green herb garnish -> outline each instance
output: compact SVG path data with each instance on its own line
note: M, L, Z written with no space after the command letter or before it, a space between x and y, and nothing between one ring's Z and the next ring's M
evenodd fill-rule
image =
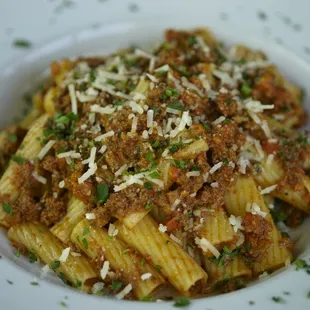
M19 164L22 164L26 162L26 159L23 157L13 155L12 158L12 160Z
M252 90L249 84L245 81L244 81L241 87L241 90L240 90L243 97L245 97L245 98L250 96L252 92Z
M284 304L285 302L285 301L282 297L278 296L274 296L273 295L272 300L277 303L281 303Z
M11 205L6 203L3 203L2 206L3 211L9 215L11 216L13 213L13 209Z
M113 280L112 283L112 289L115 291L120 290L118 289L122 288L123 284L121 281L117 280Z
M149 190L152 190L152 183L148 182L145 182L144 185L145 188Z
M31 48L32 44L30 41L23 39L17 39L13 42L13 46L15 47L22 48Z
M107 184L105 183L101 183L97 185L97 191L96 196L99 203L101 204L105 203L109 195L109 189Z
M190 300L189 298L185 296L182 296L177 299L176 300L174 304L174 307L186 307L190 304Z
M16 143L17 141L17 135L15 134L9 133L8 136L8 140L11 142Z
M296 270L298 270L308 267L308 265L305 260L301 259L297 259L294 263L296 267Z
M60 261L59 260L55 260L57 261L52 262L50 266L51 269L53 270L57 269L60 265Z
M88 248L88 242L86 238L83 238L82 241L83 245L87 250Z
M174 102L170 103L167 105L167 109L168 108L176 110L183 111L185 110L185 108L180 101L176 101Z

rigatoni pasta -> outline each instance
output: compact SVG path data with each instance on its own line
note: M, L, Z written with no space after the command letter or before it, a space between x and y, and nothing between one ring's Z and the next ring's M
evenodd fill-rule
M38 257L45 265L43 271L51 269L72 286L97 295L114 294L117 299L139 299L147 301L184 295L182 300L241 288L260 275L291 264L293 243L289 236L278 229L286 225L297 226L310 211L309 150L309 135L295 130L305 122L305 112L301 104L301 89L287 80L262 52L238 45L225 48L208 30L178 31L168 29L165 35L165 41L150 52L134 47L103 57L67 59L51 63L51 81L32 97L32 110L23 121L0 132L0 224L9 229L8 236L12 243L30 257L32 262Z

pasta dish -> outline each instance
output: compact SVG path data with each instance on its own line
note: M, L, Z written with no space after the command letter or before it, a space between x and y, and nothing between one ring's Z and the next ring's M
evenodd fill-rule
M265 54L242 45L227 46L217 41L209 30L178 31L168 29L164 40L150 52L136 47L121 50L109 56L66 59L51 64L51 78L32 96L32 108L24 120L3 130L0 135L0 224L8 230L8 237L16 249L16 255L23 254L33 263L42 262L41 276L54 272L67 284L82 291L99 295L115 294L115 298L148 301L163 299L177 299L176 305L187 305L189 297L200 297L239 289L260 276L289 265L292 261L293 242L288 234L280 231L277 223L282 222L291 227L299 226L310 211L310 181L306 172L310 167L309 135L296 130L306 123L306 114L302 104L302 90L284 77L275 65L269 62Z

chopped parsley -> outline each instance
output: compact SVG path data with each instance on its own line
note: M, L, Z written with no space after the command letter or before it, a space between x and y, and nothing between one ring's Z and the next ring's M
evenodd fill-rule
M185 169L187 166L187 162L184 160L179 160L181 161L175 160L174 163L174 165L182 169Z
M307 294L307 298L310 299L310 290Z
M301 259L297 259L294 263L296 267L296 270L304 269L305 268L310 267L306 262L305 260Z
M12 160L19 164L22 164L26 162L26 159L23 157L18 156L14 155L12 156Z
M3 203L2 206L3 211L9 215L11 216L13 213L13 209L11 205L6 203Z
M61 301L60 304L62 307L67 308L67 304L65 302Z
M156 265L155 268L157 271L158 272L160 272L162 268L160 265Z
M8 136L8 140L11 142L16 143L17 141L17 135L15 134L9 133Z
M252 90L249 84L245 81L244 81L241 87L241 90L240 90L243 97L246 98L250 96L252 92Z
M31 251L28 253L28 258L30 263L33 263L37 261L37 258L35 254Z
M232 251L227 248L227 246L224 246L220 256L217 258L210 258L211 261L215 263L220 267L221 267L225 265L229 262L235 257L239 255L239 251L241 251L237 248L233 250Z
M89 75L89 81L88 79L89 84L91 84L95 81L96 77L96 71L93 69L91 69Z
M89 228L87 227L86 226L83 230L82 236L83 235L84 236L88 234L89 232Z
M150 162L152 162L154 159L153 154L151 150L148 150L146 156L146 160Z
M145 182L144 185L145 188L149 190L152 190L152 183L150 182Z
M82 286L82 281L78 279L76 281L76 287L79 288Z
M125 104L125 101L117 100L113 100L112 103L114 106L121 106Z
M151 203L149 201L145 207L146 210L150 210L152 207Z
M19 48L31 48L32 44L31 42L25 39L15 39L17 40L13 41L13 46Z
M38 286L40 284L38 282L34 281L29 283L33 286Z
M141 266L143 267L146 263L146 261L144 257L141 261Z
M112 283L112 289L115 291L117 291L122 288L123 284L120 280L113 280Z
M88 242L86 238L83 238L82 241L83 245L87 250L88 248Z
M167 107L168 108L176 110L183 111L185 110L185 108L180 101L175 101L173 102L168 104Z
M96 196L99 203L100 204L101 204L105 203L109 195L109 189L107 184L105 183L101 183L97 185L97 189Z
M11 285L13 285L13 281L9 280L6 281Z
M285 301L282 297L278 296L274 296L273 295L272 300L277 303L281 303L284 304L285 302Z
M254 305L255 303L255 302L251 300L250 302L249 300L249 305Z
M152 301L152 297L150 296L143 296L145 297L141 297L140 300L141 301L148 302Z
M50 264L50 268L53 270L55 270L60 266L60 262L61 261L57 260L55 261Z
M149 174L149 176L153 179L159 179L160 177L160 173L158 171L154 171Z
M179 297L179 298L175 300L174 307L186 307L190 304L190 300L189 298L185 296L183 296Z
M190 36L189 36L187 41L189 45L190 46L192 46L198 43L197 42L196 36L192 35Z

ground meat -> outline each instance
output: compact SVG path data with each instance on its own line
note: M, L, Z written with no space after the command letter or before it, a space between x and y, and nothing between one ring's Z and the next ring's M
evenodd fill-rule
M131 137L123 133L119 136L115 135L109 141L107 145L107 150L105 154L105 159L110 169L114 172L124 165L129 163L133 166L139 162L141 167L145 167L149 164L145 160L148 149L147 144L143 144L141 136L135 136Z
M220 161L224 160L231 161L235 163L238 159L237 155L236 150L233 149L233 145L235 145L239 148L242 144L243 145L245 140L245 136L241 133L239 131L237 127L234 123L227 123L229 124L224 124L220 127L215 127L215 133L209 136L208 142L210 149L208 152L211 153L212 163L215 164Z
M94 212L96 216L96 223L98 226L102 226L106 224L107 215L111 214L116 217L121 219L135 211L145 210L145 206L149 203L151 204L151 202L154 197L154 192L134 185L132 185L121 191L120 192L112 193L104 206L97 208Z
M307 215L306 213L294 207L287 205L282 205L282 207L287 215L287 219L285 220L285 224L290 227L295 228L301 225L303 221Z
M230 93L219 93L219 94L217 97L216 101L219 112L226 117L229 117L235 115L237 111L237 106L236 102L232 99L232 97Z
M252 92L252 97L256 100L258 100L265 104L274 104L274 109L270 112L265 113L285 113L287 117L289 116L297 116L299 120L299 124L303 122L305 117L305 113L302 108L299 102L296 102L292 94L289 89L282 87L277 84L277 78L270 72L267 69L254 86Z
M40 216L40 214L43 208L41 203L40 203L34 199L32 195L28 190L24 189L20 190L20 195L18 199L14 204L14 208L13 213L18 214L19 218L18 222L39 222Z
M244 215L243 222L244 230L246 238L246 243L249 242L250 244L250 249L248 254L256 261L260 261L264 256L271 244L271 235L272 227L270 222L260 215L254 214L248 212Z
M67 199L64 198L66 197L60 197L57 199L55 199L50 195L45 195L41 200L42 205L44 205L44 208L40 216L40 222L48 226L49 227L57 223L66 213Z

